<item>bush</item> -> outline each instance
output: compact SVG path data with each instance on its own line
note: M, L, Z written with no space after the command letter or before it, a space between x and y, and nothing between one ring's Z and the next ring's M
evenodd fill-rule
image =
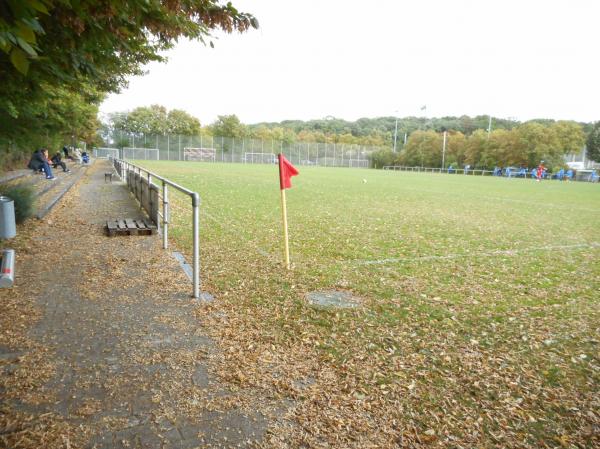
M33 187L27 185L25 186L16 186L5 188L0 185L0 194L7 196L14 201L15 215L16 223L21 223L33 215L35 198Z
M373 152L370 156L370 162L371 168L381 169L383 166L394 165L396 161L397 153L394 153L390 150L384 149L386 150L380 150Z

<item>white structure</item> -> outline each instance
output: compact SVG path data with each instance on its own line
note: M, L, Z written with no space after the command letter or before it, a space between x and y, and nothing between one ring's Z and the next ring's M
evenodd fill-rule
M94 148L93 151L93 156L96 158L108 158L110 157L119 159L118 158L120 157L118 148L106 148L103 147L99 148Z
M277 163L277 156L272 153L253 153L245 152L244 155L243 162L246 163L274 164Z
M159 160L159 150L155 148L143 148L127 147L123 147L123 159L146 160Z
M185 161L205 161L216 162L216 148L203 148L185 147L183 155Z

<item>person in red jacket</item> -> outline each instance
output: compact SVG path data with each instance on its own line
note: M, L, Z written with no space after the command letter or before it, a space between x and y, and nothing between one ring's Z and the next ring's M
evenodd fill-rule
M536 178L538 182L540 182L543 176L545 169L544 164L543 166L544 161L541 161L537 168L536 174Z

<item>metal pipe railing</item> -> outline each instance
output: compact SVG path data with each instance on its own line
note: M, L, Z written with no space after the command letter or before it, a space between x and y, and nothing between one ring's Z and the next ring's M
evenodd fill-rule
M408 166L389 165L387 166L382 166L383 170L402 171L433 173L461 174L468 175L479 175L483 176L487 174L491 175L494 173L492 170L478 169L466 169L450 168L448 167L443 169L438 167L409 166Z
M162 214L158 214L162 219L162 237L163 249L168 249L168 228L170 221L170 214L168 185L191 197L192 201L193 241L193 277L193 298L200 298L200 282L199 235L199 218L200 198L199 194L175 183L159 175L141 167L121 159L112 158L113 165L122 180L126 180L128 171L137 172L141 178L144 172L150 186L152 180L159 180L162 184ZM156 223L157 227L161 228L160 223Z

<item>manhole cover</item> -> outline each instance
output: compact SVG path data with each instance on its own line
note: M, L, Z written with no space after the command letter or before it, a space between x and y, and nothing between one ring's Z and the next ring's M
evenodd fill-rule
M310 304L322 307L347 308L354 308L360 305L358 298L352 296L351 293L343 291L330 290L328 291L312 292L307 294L306 297Z

